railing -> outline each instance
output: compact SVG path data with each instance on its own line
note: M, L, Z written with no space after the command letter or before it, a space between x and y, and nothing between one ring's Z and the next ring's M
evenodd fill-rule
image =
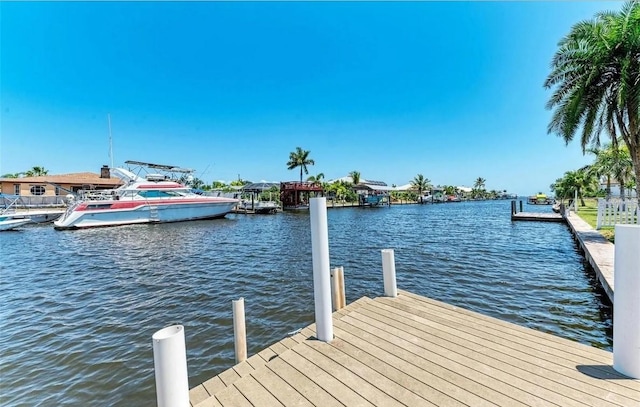
M604 226L613 226L616 224L633 224L640 225L640 209L638 205L638 201L629 199L625 200L617 198L603 199L605 198L598 198L598 209L597 214L596 229L599 229Z
M9 212L18 209L61 207L65 206L65 198L62 196L28 196L6 195L2 194L0 197L0 210L3 212Z

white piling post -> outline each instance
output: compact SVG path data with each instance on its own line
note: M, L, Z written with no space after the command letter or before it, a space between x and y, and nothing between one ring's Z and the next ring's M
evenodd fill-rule
M388 297L397 297L396 275L394 253L394 249L383 249L382 252L383 279L384 283L384 295Z
M640 249L640 225L622 225L615 225L614 282L613 349L613 368L624 375L640 380Z
M577 213L578 213L578 193L577 188L574 192L574 212Z
M310 198L311 241L312 249L315 313L317 338L321 341L328 342L333 339L333 335L330 272L327 216L326 199L325 197Z
M246 334L245 317L244 298L242 297L237 300L232 300L233 314L234 338L235 359L236 363L244 362L247 358L247 347Z
M185 341L184 328L182 325L174 325L162 329L153 334L152 339L153 345L154 363L156 384L157 402L158 407L189 407L190 404Z

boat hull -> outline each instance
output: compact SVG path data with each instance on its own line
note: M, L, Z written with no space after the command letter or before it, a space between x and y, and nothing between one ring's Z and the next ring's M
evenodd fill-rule
M11 230L18 227L32 222L31 221L30 219L7 219L5 220L1 220L0 223L0 231L6 231Z
M125 225L147 223L162 223L219 218L231 212L238 202L234 200L226 200L222 201L162 204L145 203L131 208L115 209L72 211L53 223L56 230ZM114 207L118 201L113 201ZM102 203L105 207L108 203Z

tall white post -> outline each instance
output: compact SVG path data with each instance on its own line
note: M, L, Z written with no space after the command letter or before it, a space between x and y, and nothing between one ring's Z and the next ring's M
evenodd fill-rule
M244 362L247 358L247 349L246 334L245 317L244 298L242 297L237 300L232 300L234 333L234 339L235 359L236 363Z
M156 384L157 402L158 407L189 407L190 404L185 341L184 328L182 325L174 325L162 329L153 334L152 339L153 345L154 363Z
M328 235L327 214L326 201L325 197L310 198L311 241L312 251L314 292L316 327L317 338L322 341L328 342L333 339L332 311L331 298L330 269Z
M613 368L624 375L640 380L640 249L640 225L622 225L615 225L614 282L613 348Z
M396 275L394 253L394 249L383 249L382 252L383 279L384 283L384 295L390 297L397 297Z
M577 188L574 192L574 212L577 213L578 211L578 193Z

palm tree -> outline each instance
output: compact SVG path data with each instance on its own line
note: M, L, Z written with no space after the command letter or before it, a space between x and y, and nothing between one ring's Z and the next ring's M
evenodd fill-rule
M604 148L600 149L596 148L589 149L588 151L596 155L594 163L590 165L588 171L592 174L599 177L604 176L607 180L606 195L610 197L611 181L613 176L619 184L620 188L620 197L625 197L625 187L633 178L633 165L630 154L626 146L616 148L607 143Z
M304 150L300 147L296 147L296 151L290 153L289 161L287 163L288 169L291 170L300 167L300 182L304 181L303 180L303 170L304 174L308 174L307 166L315 164L314 160L309 158L310 151Z
M583 153L589 144L600 146L600 134L605 131L616 148L620 137L629 150L633 164L636 179L640 179L640 29L640 1L634 0L625 3L620 12L599 12L592 20L580 22L574 25L568 35L559 42L559 47L552 60L552 69L544 83L545 89L556 88L547 105L547 109L555 109L548 127L548 132L557 134L568 143L579 133ZM640 203L640 182L636 186L637 195Z
M486 181L487 180L481 177L479 177L475 180L474 187L479 190L480 190L484 189Z
M349 173L349 175L352 179L352 181L354 185L358 185L359 184L361 180L361 176L360 172L356 171L353 171Z
M430 180L426 178L421 174L417 174L417 175L411 182L412 187L418 191L419 198L422 202L422 195L423 191L431 190L430 189L431 187Z
M322 181L324 178L324 174L322 173L320 173L315 176L309 176L307 179L308 182L311 182L316 185L322 185Z
M48 170L47 170L43 167L37 166L33 166L32 169L25 172L25 176L30 177L39 176L43 176L48 174Z
M25 174L22 172L19 173L8 173L1 176L0 177L1 178L18 178Z

